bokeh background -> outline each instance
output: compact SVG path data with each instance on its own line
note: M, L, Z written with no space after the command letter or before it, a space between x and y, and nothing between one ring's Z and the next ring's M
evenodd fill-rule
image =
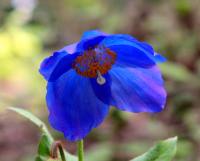
M109 116L106 120L100 127L96 129L85 139L85 143L88 161L125 161L143 153L157 141L163 139L177 135L179 137L177 154L174 161L200 161L200 0L194 0L92 0L1 0L0 3L0 161L33 161L37 151L37 146L41 133L33 124L14 113L7 110L7 107L12 106L23 108L32 112L43 120L48 124L47 119L48 113L45 103L45 82L38 72L39 65L43 58L49 55L55 50L60 48L79 39L83 31L91 29L100 29L106 32L117 33L125 33L133 35L140 40L151 43L156 50L161 53L168 59L167 63L160 65L162 71L166 82L165 84L168 92L168 98L166 107L164 111L158 114L132 114L124 112L120 112L112 109ZM76 150L76 144L65 141L62 135L50 128L55 138L62 140L67 150L74 154Z

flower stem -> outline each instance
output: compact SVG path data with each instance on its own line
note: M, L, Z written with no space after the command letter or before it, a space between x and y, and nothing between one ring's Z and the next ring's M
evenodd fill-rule
M53 142L53 144L51 146L50 156L54 159L58 158L58 156L57 152L59 149L60 156L62 161L66 161L65 154L62 146L61 141L57 141Z
M62 146L58 146L61 158L62 161L66 161L65 155L63 150Z
M83 140L79 140L81 141L78 141L77 146L78 150L77 148L78 152L78 161L83 161L84 159L83 160L84 156L84 153Z

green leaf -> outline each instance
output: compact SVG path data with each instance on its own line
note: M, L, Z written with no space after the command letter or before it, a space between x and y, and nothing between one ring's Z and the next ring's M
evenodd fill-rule
M31 113L23 109L18 108L14 107L9 107L9 110L11 110L18 113L19 114L30 120L33 123L40 128L42 132L42 136L38 147L38 154L36 158L35 157L35 161L47 161L49 159L50 155L50 150L51 146L54 141L54 140L47 128L44 122L43 122L37 117ZM76 156L72 155L66 151L64 151L67 161L78 161L78 158Z
M37 156L35 159L35 161L45 161L49 158L44 157L46 158L40 157L42 156Z
M153 147L148 151L142 155L136 158L131 160L132 161L171 161L174 156L176 152L177 141L177 137L172 137L174 138L170 138L166 140L160 142Z
M28 119L42 130L42 132L44 132L48 137L51 141L52 143L53 139L53 138L47 128L44 122L43 122L37 117L31 113L23 109L14 107L9 107L9 109L15 112L16 112L21 115Z
M47 135L43 134L40 141L38 148L38 155L35 160L36 161L41 161L39 160L44 161L45 161L49 158L50 154L51 142L48 137Z

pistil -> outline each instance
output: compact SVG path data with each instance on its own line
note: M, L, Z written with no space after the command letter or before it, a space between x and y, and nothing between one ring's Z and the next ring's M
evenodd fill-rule
M99 70L97 70L97 79L96 80L99 85L102 85L106 83L106 79L102 76Z

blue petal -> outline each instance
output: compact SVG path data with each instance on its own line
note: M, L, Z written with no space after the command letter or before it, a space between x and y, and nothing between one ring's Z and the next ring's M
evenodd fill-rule
M84 32L81 38L81 40L86 39L90 39L94 37L103 36L109 35L99 30L90 30L85 32Z
M111 89L112 95L111 93L112 100L111 104L121 110L132 112L160 112L164 107L166 100L166 92L163 85L163 80L161 76L159 69L155 66L152 67L148 69L144 68L125 68L115 67L109 72L111 79L112 83L111 84Z
M121 66L136 67L149 67L156 64L155 63L151 58L149 58L144 49L135 43L132 42L127 40L110 36L106 38L100 43L100 44L110 49L116 53L117 55L117 57L116 64Z
M131 42L136 44L139 45L140 48L142 48L147 52L152 55L154 55L154 51L153 47L149 44L145 42L141 42L135 38L130 35L126 34L113 34L112 37L117 38L123 39L126 40L131 41Z
M131 41L135 41L133 42L138 41L137 39L130 35L126 34L113 34L110 36L117 38L123 39Z
M80 42L77 46L77 52L84 52L86 50L92 49L93 48L99 44L105 37L104 35L100 35L89 39L85 39L81 41Z
M84 32L81 38L81 41L78 43L77 48L77 52L79 52L80 53L85 51L86 50L91 49L98 45L104 38L108 36L108 34L100 31L101 30L92 30Z
M72 54L76 52L76 49L78 42L68 45L58 51L61 52L66 51L67 53Z
M47 97L46 95L47 104L50 113L49 118L50 123L53 127L59 131L63 132L65 137L70 140L73 141L79 140L85 137L91 130L99 125L103 120L108 113L109 109L108 105L106 105L97 98L94 93L91 84L90 79L81 76L76 74L75 70L70 70L61 76L57 81L53 82L49 82L47 88Z
M116 34L112 35L112 36L123 39L131 41L134 43L135 43L145 50L147 55L155 62L158 63L162 63L166 61L167 59L161 55L155 52L152 46L149 44L145 42L141 42L136 39L133 37L129 35L125 34Z
M134 67L138 66L141 67L149 67L153 65L158 62L162 62L157 57L159 56L153 54L155 53L151 45L148 44L144 42L140 42L134 38L128 35L118 34L115 35L109 36L104 39L104 40L100 42L100 45L102 45L112 50L117 53L117 59L116 63L119 65L123 66Z
M77 56L79 54L69 54L64 50L61 49L60 51L54 52L55 53L51 56L43 60L43 62L41 64L39 71L44 77L47 81L54 81L59 78L62 74L66 72L70 69L71 69L72 65L72 64L74 60Z
M155 52L154 55L155 55L154 58L156 62L161 63L166 62L168 60L166 58L159 54Z

